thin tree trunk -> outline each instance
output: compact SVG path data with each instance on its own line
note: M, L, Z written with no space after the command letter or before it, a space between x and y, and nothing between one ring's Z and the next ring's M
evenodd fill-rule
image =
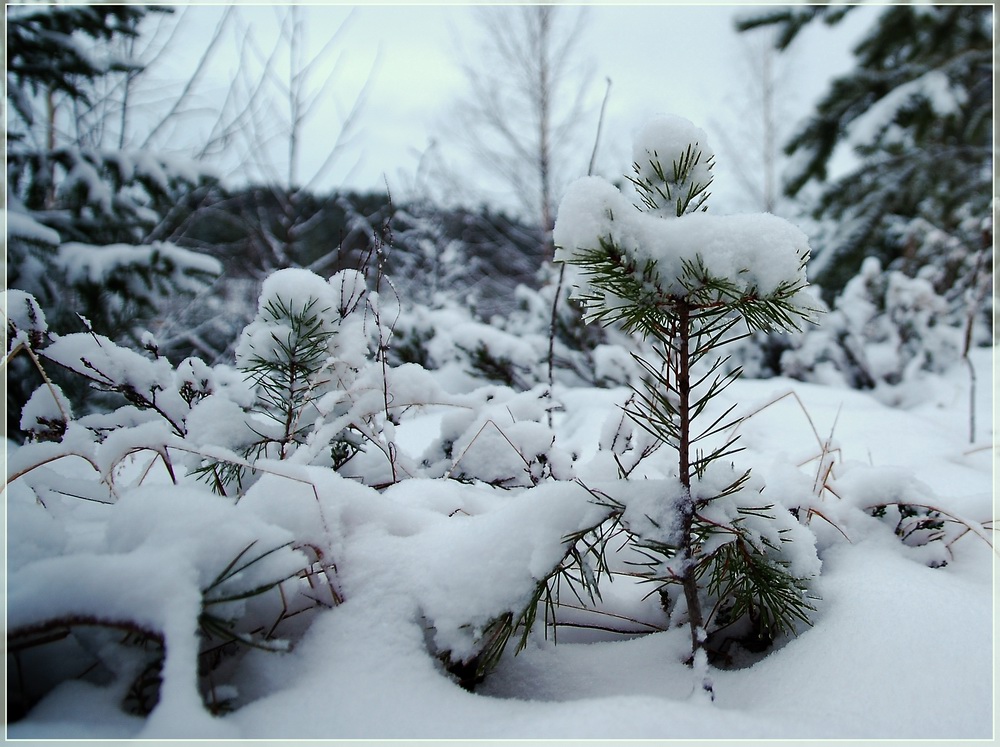
M681 581L686 603L691 639L691 665L695 674L694 695L708 696L709 700L714 700L713 684L709 675L703 612L701 606L697 576L696 549L696 539L693 532L696 504L691 488L691 360L690 351L692 324L691 307L685 299L679 299L676 309L678 314L673 352L677 355L675 370L678 401L678 468L683 490L680 512L682 527L682 545L681 550L682 572Z
M702 647L701 634L703 620L697 584L693 530L695 503L691 490L690 432L691 428L690 402L691 394L690 348L691 310L684 300L678 304L676 363L679 435L678 448L678 466L679 476L684 492L681 510L682 528L682 563L683 573L682 580L692 638L692 655Z
M776 187L777 181L776 176L777 158L776 129L777 125L774 117L774 107L775 85L773 78L773 60L774 52L772 48L767 48L763 51L762 64L762 107L764 147L764 202L763 207L765 212L773 213L777 202Z
M293 191L297 188L297 169L301 115L301 93L299 84L302 73L299 57L299 47L301 32L297 9L294 5L289 9L291 29L288 40L289 66L289 76L288 99L290 129L288 143L288 160L287 183L289 189Z
M52 156L56 142L56 118L57 108L55 100L55 91L49 87L46 91L46 162L45 166L47 185L44 205L45 209L51 209L55 203L55 166Z
M132 83L136 76L135 71L129 70L124 73L122 99L120 107L120 113L118 143L118 150L124 150L128 141L127 137L128 123L128 117L130 110L130 96L132 87ZM135 55L135 36L127 40L127 58L134 61Z
M545 244L545 255L548 260L552 258L554 248L552 244L551 234L554 224L552 213L551 174L551 94L552 80L548 56L550 44L551 9L546 7L538 8L540 25L538 51L539 89L539 146L540 214Z

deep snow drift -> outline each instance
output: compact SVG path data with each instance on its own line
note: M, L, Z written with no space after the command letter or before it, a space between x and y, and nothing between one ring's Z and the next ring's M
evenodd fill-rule
M575 483L509 490L441 481L408 480L380 494L329 473L312 475L326 520L339 526L344 604L314 614L304 635L289 652L249 651L231 675L240 708L221 717L209 717L190 690L162 694L161 705L147 721L121 714L117 688L70 680L57 687L23 720L8 726L8 738L709 738L990 738L993 726L993 551L973 530L956 541L946 567L929 567L939 550L905 546L887 524L860 510L868 503L892 498L925 501L971 522L988 522L992 509L991 388L992 350L978 350L974 357L979 374L977 442L968 444L967 376L963 368L924 383L924 403L910 410L889 409L862 392L777 379L739 382L726 393L744 413L741 461L753 465L775 489L810 489L823 443L832 436L836 498L827 492L821 502L824 518L811 517L823 570L812 588L818 597L813 624L748 668L714 671L717 699L713 705L691 700L691 672L681 664L688 633L679 628L636 637L572 627L559 628L557 645L539 629L517 657L510 646L500 665L472 695L458 686L428 652L426 637L437 634L460 646L464 629L447 623L454 607L491 607L511 576L546 564L543 530L571 530L590 508ZM77 583L99 559L87 551L117 541L120 562L100 572L139 576L150 598L180 605L176 548L162 550L163 567L147 538L185 538L189 553L239 545L248 526L277 543L290 533L324 533L314 521L317 502L308 484L269 474L239 505L208 510L204 493L172 506L152 488L112 507L79 501L67 510L88 513L73 536L54 537L55 527L12 485L8 495L9 623L25 612L17 594L57 607L89 592ZM627 395L625 390L574 389L557 392L565 410L556 419L557 440L581 462L595 459L601 428ZM650 626L665 622L646 590L619 578L602 587L606 608ZM399 442L416 453L439 429L444 410L425 412L400 428ZM44 572L45 542L68 545L74 568ZM175 631L181 652L192 645L189 631ZM34 561L33 582L14 573ZM53 474L73 472L64 459L51 465ZM438 622L437 631L427 631L420 609ZM95 591L90 603L98 606L114 596ZM165 673L167 685L191 674Z

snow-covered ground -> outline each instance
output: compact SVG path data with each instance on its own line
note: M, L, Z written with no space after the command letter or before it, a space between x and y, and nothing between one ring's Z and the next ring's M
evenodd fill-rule
M994 553L990 547L994 470L992 350L980 349L974 357L978 375L976 440L969 444L968 374L963 367L922 384L921 405L906 410L886 407L866 393L781 379L739 381L713 407L736 401L744 420L738 460L779 492L811 489L823 453L836 465L810 519L823 572L812 584L816 609L811 624L748 667L713 671L715 702L692 696L692 671L682 664L691 639L683 627L633 637L567 626L546 637L540 624L519 655L509 646L498 668L473 693L460 688L430 652L430 643L462 650L475 609L494 610L508 590L558 559L558 537L586 524L589 502L576 482L547 482L535 488L504 490L437 479L410 479L380 493L333 474L301 471L291 480L276 474L264 477L232 511L250 512L257 528L281 538L323 533L314 514L337 526L338 568L345 603L310 615L309 624L290 652L249 651L228 674L239 708L212 718L180 683L193 676L174 655L192 654L194 635L174 630L160 703L148 719L125 715L118 706L121 689L74 679L57 686L22 720L8 725L8 739L749 739L992 739L994 732ZM168 500L151 490L111 507L88 503L76 536L60 538L62 552L79 569L98 568L91 550L111 544L135 563L121 575L145 574L150 591L168 594L175 573L159 564L146 539L170 537ZM8 491L8 568L49 580L43 589L21 580L10 589L8 615L28 619L41 598L82 594L64 570L41 568L52 531L14 484ZM602 428L627 395L624 390L575 389L558 392L565 409L556 421L557 444L577 457L577 474L601 475L595 454ZM949 548L908 547L863 508L892 499L931 504L968 522L970 530ZM190 498L191 527L178 527L193 552L204 552L205 543L243 542L227 528L230 507L199 513L208 492ZM645 588L621 577L602 587L606 608L654 626L666 622ZM430 412L401 425L397 442L417 454L441 422L442 414ZM169 628L170 611L148 613ZM71 472L68 459L50 466ZM928 564L946 556L944 568Z

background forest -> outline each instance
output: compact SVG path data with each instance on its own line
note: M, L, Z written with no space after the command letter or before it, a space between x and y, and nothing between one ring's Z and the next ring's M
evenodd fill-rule
M351 103L323 153L304 152L304 134L327 90L337 32L311 57L304 51L305 9L286 9L273 48L242 47L239 75L189 146L187 124L205 113L196 94L219 40L239 26L239 9L227 9L206 41L193 74L166 103L146 104L159 64L175 53L169 6L7 6L6 355L7 502L8 542L8 723L24 720L22 736L234 736L271 717L267 692L298 693L271 661L310 641L310 623L332 609L333 636L366 638L389 613L421 624L372 641L374 661L409 661L418 649L456 686L505 698L528 698L518 683L543 679L541 659L512 664L512 650L559 626L637 636L691 625L691 644L669 639L677 670L728 671L757 664L809 626L822 604L811 585L840 539L881 526L922 565L941 573L975 537L993 546L981 451L989 450L993 329L993 13L991 5L885 6L853 48L853 69L828 81L811 115L793 125L782 112L780 67L802 33L846 22L856 6L748 7L734 22L747 43L746 113L740 126L720 125L715 160L731 162L730 203L800 227L809 248L797 247L815 306L783 317L781 292L763 324L743 298L695 334L694 365L724 343L727 351L697 383L709 389L694 409L709 421L684 494L710 484L718 493L687 519L684 542L662 539L671 520L638 485L671 479L670 454L687 450L687 417L665 393L690 373L664 331L673 323L599 311L565 246L572 182L585 176L645 195L639 209L682 221L707 208L712 174L674 163L674 175L643 172L642 159L605 169L599 151L619 134L602 129L613 80L597 87L569 63L588 58L578 39L587 15L572 6L507 7L476 16L485 42L461 69L467 87L441 138L467 155L475 169L428 160L405 190L364 192L320 185L328 165L365 139L364 93ZM847 430L868 404L906 417L939 400L944 381L964 392L947 425L971 503L937 494L905 470L844 467L834 436L843 397ZM792 388L820 454L721 483L707 463L736 457L737 430L777 402L759 388L774 380ZM115 702L97 726L80 714L54 719L55 704ZM748 456L762 463L774 457L752 422ZM640 580L636 599L601 584L617 575ZM663 209L655 180L692 190ZM452 732L415 719L418 733L471 735L464 721ZM725 278L705 277L703 285L731 300ZM711 698L741 690L724 672ZM723 736L760 726L739 716ZM830 437L813 425L822 413L833 418ZM562 713L551 722L555 737L572 718ZM979 622L979 587L966 609ZM385 736L352 726L343 736ZM491 564L482 548L503 547ZM463 534L453 517L479 527Z
M295 146L319 93L303 86L323 57L302 61L289 80L266 91L270 71L232 91L198 159L152 147L161 133L184 125L185 94L151 124L141 104L143 29L168 9L12 9L8 24L8 286L34 294L54 331L80 331L82 314L96 332L134 346L151 331L161 353L176 363L193 354L211 364L225 361L252 312L261 280L278 268L299 267L328 275L348 267L388 276L402 304L423 310L396 331L397 349L426 365L441 365L426 351L435 325L414 321L446 306L498 330L547 332L556 278L546 260L559 187L568 179L560 144L573 120L572 87L583 84L555 66L572 50L574 17L551 10L524 15L523 28L494 34L499 53L525 66L508 84L506 105L489 111L500 82L473 68L462 131L478 135L470 147L487 169L496 164L523 202L520 211L436 204L428 198L342 192L313 193L297 174ZM890 394L906 378L943 370L975 345L990 344L992 89L990 15L987 8L926 9L903 7L885 13L856 50L857 69L833 82L812 116L793 133L781 119L774 67L781 53L758 49L757 100L761 133L743 149L761 155L740 165L748 201L803 222L812 238L810 277L832 312L822 326L795 340L758 337L737 356L748 374L847 384ZM293 115L282 136L291 152L287 170L257 184L228 183L213 176L212 153L223 147L263 148L247 134L276 95L285 95ZM852 10L815 8L773 11L739 22L746 33L775 28L774 49L782 50L810 23L835 24ZM465 364L527 388L536 383L546 344L537 361L515 360L478 340ZM555 367L596 384L588 357L605 334L559 327L568 350ZM39 381L20 360L16 386L8 388L9 435L20 440L19 409ZM854 151L850 169L827 178L837 149ZM292 19L272 56L294 47L301 19Z

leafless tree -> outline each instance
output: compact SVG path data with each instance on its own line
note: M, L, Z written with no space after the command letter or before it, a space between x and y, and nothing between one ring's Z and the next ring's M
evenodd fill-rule
M727 156L725 160L735 169L733 175L741 188L747 208L772 213L780 210L781 190L780 176L784 158L782 143L789 133L790 122L786 106L788 102L786 74L790 62L776 51L772 29L744 33L740 36L739 55L733 66L741 72L735 77L737 91L730 99L733 105L728 121L712 123Z
M338 45L349 26L350 17L329 32L314 46L308 32L320 25L310 18L313 9L293 5L274 9L278 36L267 50L261 48L257 41L258 31L248 26L243 30L253 64L240 65L245 100L255 100L253 92L263 89L260 105L253 108L245 129L249 172L244 175L262 182L280 184L289 190L312 189L325 173L352 143L367 93L367 82L346 109L339 112L339 120L333 128L328 121L323 126L331 138L318 160L310 153L310 162L316 164L303 179L303 140L307 126L314 124L318 108L325 104L335 104L336 79L341 70Z
M196 137L178 138L178 132L191 131L194 120L215 117L214 129L220 126L221 109L205 106L201 85L219 54L223 37L233 18L233 7L224 9L218 17L213 30L203 43L190 39L191 26L204 22L196 10L189 6L166 13L152 12L143 17L138 36L124 36L103 42L99 52L133 63L133 67L80 82L87 96L48 95L45 105L49 111L44 123L46 129L43 135L49 148L59 145L100 149L174 151L198 160L206 155L198 145ZM183 53L195 60L187 81L177 81L175 75L162 69L183 48Z
M349 17L313 45L308 32L318 26L310 16L314 9L292 6L273 8L278 33L269 42L261 43L262 29L240 22L235 26L241 42L241 61L226 103L232 111L227 121L239 122L239 128L221 127L219 137L238 158L229 160L239 178L258 186L263 202L243 206L243 223L252 236L254 263L251 273L261 278L278 268L311 263L296 254L296 243L322 215L322 205L307 199L353 144L372 73L346 109L338 108L336 77L341 72L338 44L347 28ZM324 133L328 136L322 151L305 153L305 138L309 128L316 126L322 105ZM328 116L336 108L340 119L331 125ZM332 253L339 237L331 237ZM275 205L281 217L274 221ZM325 266L313 268L323 272L331 267Z
M473 52L466 48L462 65L469 87L458 105L452 133L475 160L475 164L504 184L526 214L548 233L552 230L556 203L566 182L586 171L586 151L575 138L589 87L589 77L581 65L579 44L586 19L586 9L554 5L531 6L474 8L480 34Z

